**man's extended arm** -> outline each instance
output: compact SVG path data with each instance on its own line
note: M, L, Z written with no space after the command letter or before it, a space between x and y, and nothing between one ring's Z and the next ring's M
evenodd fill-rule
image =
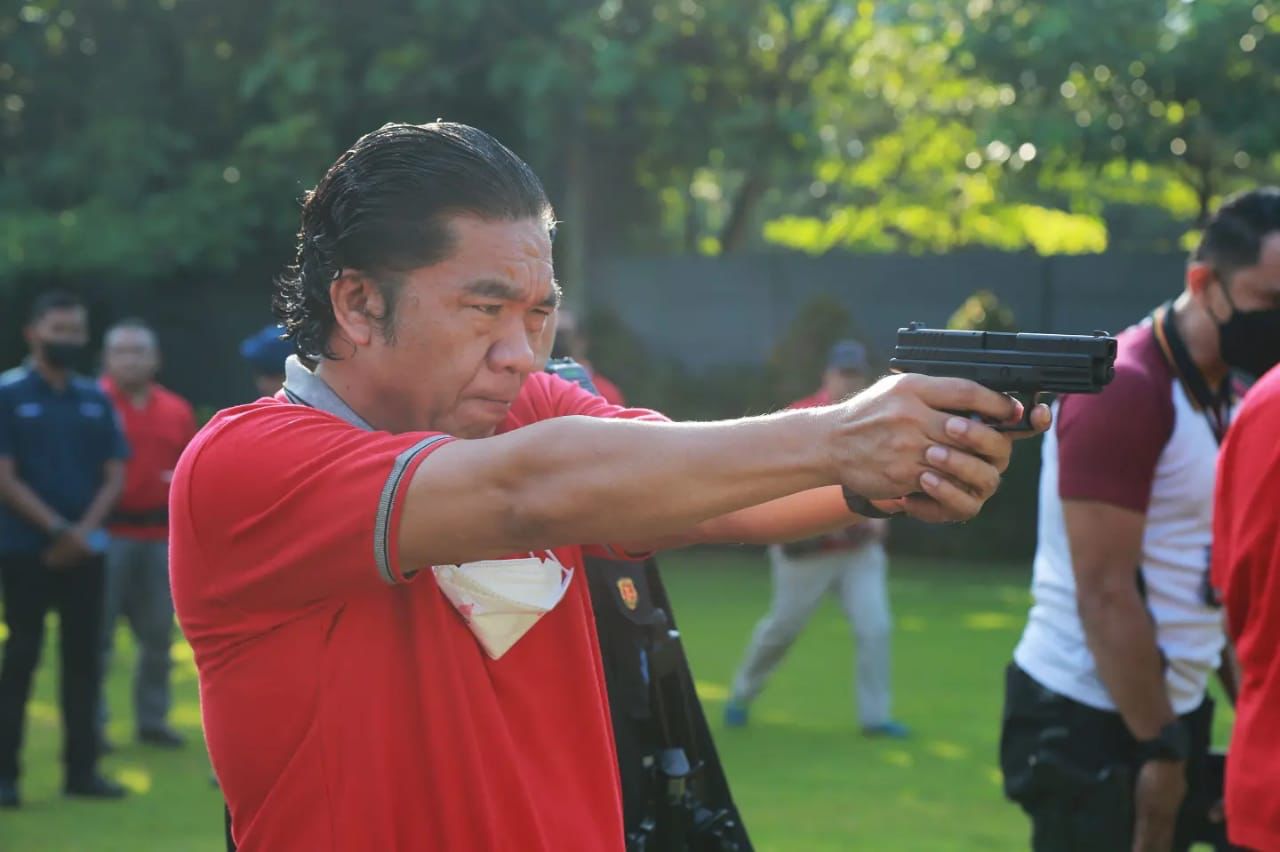
M1010 439L992 428L944 413L961 410L1004 421L1018 416L1017 403L968 381L901 375L883 381L846 404L718 423L659 423L568 417L541 422L494 438L455 442L438 450L415 473L405 494L399 530L400 562L409 565L453 563L582 542L666 543L690 534L699 524L807 490L842 484L873 500L902 498L906 512L932 521L972 517L995 489L1010 453ZM828 492L810 497L838 526L849 523ZM952 448L941 459L925 455L935 446ZM1042 413L1037 425L1048 426Z

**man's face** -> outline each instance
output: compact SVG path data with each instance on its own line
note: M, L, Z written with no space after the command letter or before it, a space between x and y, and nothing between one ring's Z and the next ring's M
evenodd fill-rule
M145 385L154 379L159 369L159 351L153 335L144 329L132 328L117 328L109 334L104 351L104 370L120 387L131 388Z
M1276 309L1280 307L1280 232L1274 232L1264 238L1257 264L1221 275L1215 271L1213 280L1192 295L1217 323L1222 323L1228 320L1235 311L1248 312Z
M52 362L60 360L53 350L62 350L62 354L68 353L76 347L82 348L88 344L88 320L85 308L73 307L49 309L26 328L26 339L33 355L51 366L62 367L70 365Z
M824 375L824 388L833 401L840 401L852 396L867 387L867 378L863 373L855 369L831 367L827 369Z
M371 359L367 375L384 399L397 400L398 420L415 430L440 431L467 438L491 436L504 419L529 373L543 368L550 346L547 326L558 303L559 289L554 280L551 242L545 225L537 219L489 223L468 214L451 218L454 244L451 256L441 262L405 273L399 293L391 341L377 334L359 357Z
M1267 236L1263 241L1258 263L1253 266L1239 269L1234 272L1227 283L1232 301L1236 309L1242 311L1268 310L1280 307L1280 231ZM1221 307L1228 309L1218 316L1226 317L1230 310L1224 301ZM1220 298L1222 289L1214 288Z

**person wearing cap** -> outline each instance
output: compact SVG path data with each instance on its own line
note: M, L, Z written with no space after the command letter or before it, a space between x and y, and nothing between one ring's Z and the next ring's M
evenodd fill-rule
M822 536L768 547L774 587L770 612L757 624L744 660L734 680L731 698L725 709L725 724L734 728L747 724L750 702L755 699L828 592L835 592L857 639L855 678L859 718L865 735L904 738L909 730L891 717L890 650L891 619L886 582L887 562L884 546L888 521L874 518ZM869 385L869 365L865 347L856 341L843 339L832 346L819 391L792 404L791 410L831 405L854 395Z
M277 324L270 324L243 341L240 346L240 355L249 364L254 376L255 386L261 398L273 396L283 387L285 379L285 361L294 351L293 343L281 337L285 330Z

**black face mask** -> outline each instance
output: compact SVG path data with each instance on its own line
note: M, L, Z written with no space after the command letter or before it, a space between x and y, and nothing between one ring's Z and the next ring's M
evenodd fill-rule
M65 370L77 366L82 355L86 348L85 344L63 342L41 341L41 351L44 359L52 368Z
M1280 309L1242 311L1236 308L1226 287L1222 284L1223 292L1234 312L1225 322L1219 322L1220 344L1220 353L1224 361L1230 366L1254 377L1259 377L1280 362Z

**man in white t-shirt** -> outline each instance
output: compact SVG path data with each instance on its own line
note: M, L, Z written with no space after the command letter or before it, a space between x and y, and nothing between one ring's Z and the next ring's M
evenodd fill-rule
M1255 376L1276 362L1268 325L1256 321L1280 303L1280 189L1262 189L1227 200L1211 220L1187 268L1184 293L1120 335L1115 380L1098 396L1065 396L1043 445L1038 540L1029 620L1008 671L1001 753L1006 795L1021 804L1032 820L1034 850L1184 850L1215 801L1206 783L1213 706L1205 691L1225 649L1222 616L1207 583L1216 456L1238 387L1230 368Z

